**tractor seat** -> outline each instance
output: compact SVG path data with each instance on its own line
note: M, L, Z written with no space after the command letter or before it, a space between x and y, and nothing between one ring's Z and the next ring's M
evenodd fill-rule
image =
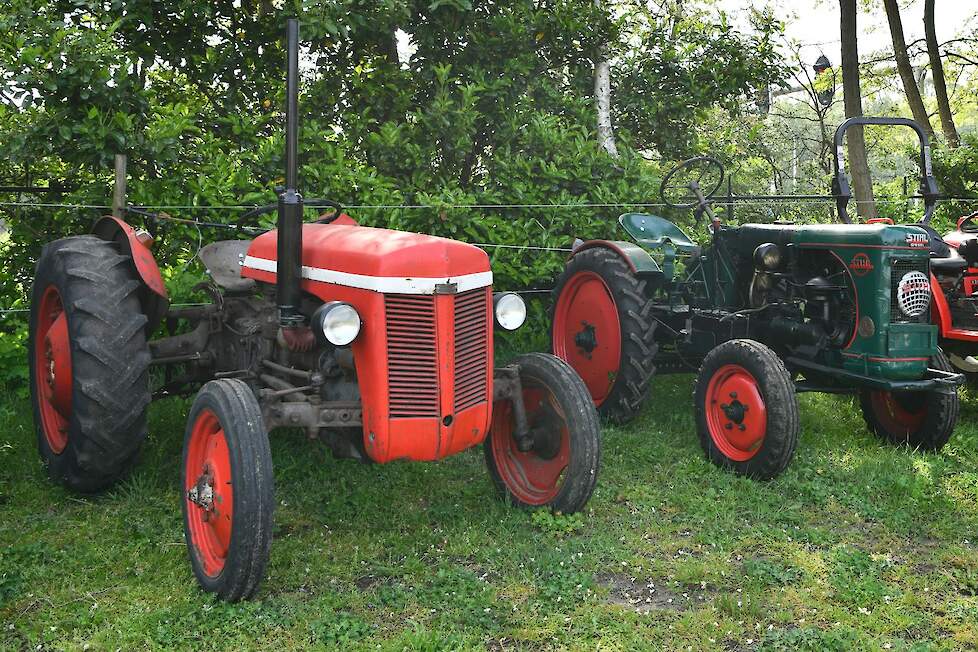
M243 293L248 293L255 287L256 281L250 278L242 278L240 272L242 263L252 240L228 240L214 242L209 244L201 249L198 255L205 268L217 285L232 294Z
M619 222L627 233L633 237L638 243L648 248L653 249L671 245L679 252L689 254L694 252L699 248L682 231L677 225L661 217L649 214L637 213L627 213L620 216Z
M956 275L965 270L968 266L967 259L962 256L954 249L950 249L950 255L946 257L936 257L932 255L930 262L931 269L935 274L948 275Z

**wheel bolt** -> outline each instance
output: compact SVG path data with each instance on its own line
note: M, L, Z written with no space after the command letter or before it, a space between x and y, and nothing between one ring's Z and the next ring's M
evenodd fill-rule
M735 392L730 392L730 394L729 395L731 399L736 399L737 397L737 393Z
M733 424L729 422L726 424L725 425L725 429L731 430L733 426Z

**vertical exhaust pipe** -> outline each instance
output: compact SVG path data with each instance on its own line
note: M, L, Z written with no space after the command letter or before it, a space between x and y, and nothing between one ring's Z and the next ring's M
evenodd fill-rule
M302 240L303 205L301 194L297 191L298 107L298 74L299 24L297 19L288 19L287 24L287 67L285 156L286 160L285 188L278 198L277 253L277 299L281 326L287 328L299 326L305 321L300 309L301 296Z

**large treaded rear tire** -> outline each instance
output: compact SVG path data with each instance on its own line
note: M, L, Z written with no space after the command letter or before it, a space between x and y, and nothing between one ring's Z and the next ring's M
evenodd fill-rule
M755 479L766 480L774 478L785 470L793 458L798 442L800 427L800 413L792 379L780 358L768 347L754 340L738 339L721 343L705 357L697 377L694 395L697 427L701 445L708 459L718 466Z
M137 294L142 283L134 277L129 257L120 254L112 244L93 236L75 236L52 242L44 247L37 265L33 288L28 352L33 405L39 451L52 479L78 492L96 492L109 487L130 469L147 434L146 411L151 398L148 369L150 358L145 331L146 320ZM38 369L38 357L43 361L44 334L36 331L45 318L39 314L45 293L57 293L67 324L66 349L70 351L70 409L58 418L64 425L59 434L45 431L46 422L42 417L47 368Z
M655 372L654 360L658 347L655 337L656 322L652 316L652 302L647 294L647 281L638 277L618 254L607 249L593 248L578 253L571 259L558 279L552 292L553 302L551 313L551 349L554 354L568 362L585 380L594 399L594 372L586 368L592 364L600 365L602 361L576 354L576 346L562 326L569 307L565 304L573 299L563 295L581 275L597 275L608 290L607 306L598 305L584 309L584 313L609 309L616 312L619 329L620 354L618 366L613 371L610 388L601 400L596 400L599 414L615 423L626 423L636 416L648 394L650 382Z
M869 430L885 441L894 445L934 452L939 451L948 441L953 432L959 413L959 400L956 388L944 388L923 392L877 392L866 390L860 391L859 400L863 416ZM934 368L945 371L956 371L946 356L940 349L931 361Z

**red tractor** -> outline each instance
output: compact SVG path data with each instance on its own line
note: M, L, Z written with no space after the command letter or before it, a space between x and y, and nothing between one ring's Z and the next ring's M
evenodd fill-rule
M600 462L599 418L583 383L568 365L550 354L531 353L493 370L493 324L509 331L521 327L527 312L518 294L494 292L487 254L475 246L436 237L360 226L337 210L315 223L303 224L303 205L333 205L328 201L304 200L297 191L297 21L288 21L286 187L275 204L244 214L238 224L277 210L278 228L252 239L209 243L199 255L212 280L206 284L212 304L171 309L147 233L111 216L99 220L92 235L69 237L45 245L38 262L32 296L29 354L33 405L40 452L52 479L82 493L103 490L130 470L146 435L151 366L163 367L163 394L197 391L184 437L182 485L185 534L192 569L202 588L230 601L252 596L262 578L270 550L274 501L269 431L279 427L299 428L327 443L335 456L375 462L437 460L480 444L494 485L512 504L572 513L584 507L594 488ZM150 340L162 322L173 335Z
M957 220L956 229L941 237L930 227L923 225L930 235L931 243L931 280L933 300L931 315L933 323L937 326L942 347L948 354L951 364L966 377L970 385L978 384L978 222L978 210Z

